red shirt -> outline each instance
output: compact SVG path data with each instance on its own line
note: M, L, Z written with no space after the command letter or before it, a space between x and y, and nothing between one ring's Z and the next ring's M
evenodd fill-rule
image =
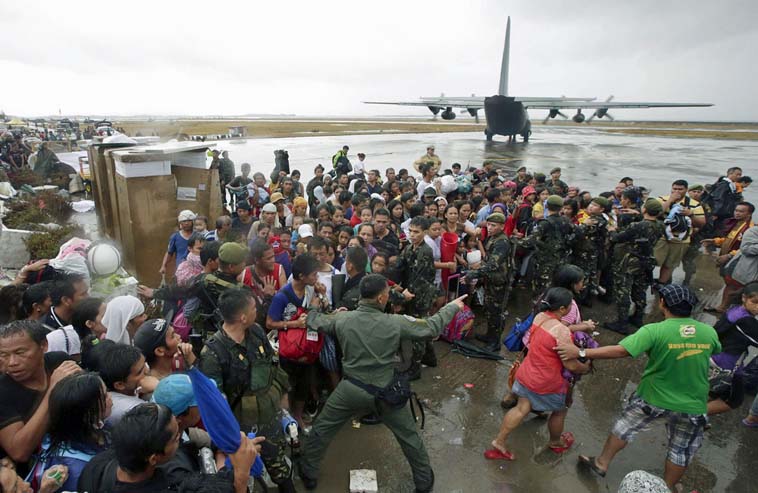
M530 332L529 352L517 371L516 378L521 384L531 391L538 394L565 394L568 390L568 383L562 376L563 365L558 355L553 348L559 343L573 343L570 330L553 315L544 312L536 316ZM546 330L542 325L548 325Z

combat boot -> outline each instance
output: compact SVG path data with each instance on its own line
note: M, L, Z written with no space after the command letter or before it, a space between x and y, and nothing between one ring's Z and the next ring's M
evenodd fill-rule
M634 315L629 318L629 323L634 326L638 328L642 327L644 324L643 320L644 318L644 312L640 311L635 311Z
M421 359L421 364L425 365L428 367L437 367L438 363L434 346L431 341L427 341L425 345L425 350L424 354Z
M623 335L629 335L632 331L633 327L630 326L628 320L624 319L613 322L606 322L604 325L605 328Z
M316 490L318 483L317 479L308 477L303 471L298 461L296 464L297 471L307 491L308 490Z

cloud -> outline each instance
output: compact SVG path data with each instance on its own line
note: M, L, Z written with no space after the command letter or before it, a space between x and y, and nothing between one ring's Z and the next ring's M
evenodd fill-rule
M696 119L749 120L758 108L751 85L757 74L751 51L758 43L758 32L753 25L758 9L755 3L740 0L724 5L703 1L537 1L519 4L494 0L474 2L441 1L327 2L205 2L191 1L73 2L4 2L0 9L2 19L0 66L4 80L3 109L10 114L39 115L61 112L72 114L197 114L290 113L317 115L425 114L424 110L362 105L361 100L375 99L408 100L423 95L489 95L497 89L506 17L512 15L510 93L528 96L564 95L603 97L613 93L617 100L707 101L719 106L709 109L616 112L622 118L668 117Z

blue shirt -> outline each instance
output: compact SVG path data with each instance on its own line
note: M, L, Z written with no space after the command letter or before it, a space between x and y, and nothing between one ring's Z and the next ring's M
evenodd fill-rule
M297 310L303 303L304 299L297 296L294 291L291 283L289 283L278 291L273 297L269 308L268 315L272 320L278 322L290 320L296 314ZM299 306L295 306L290 301L290 297L298 301ZM285 290L289 291L289 296L285 294Z
M177 267L185 260L188 254L188 239L185 239L178 230L177 232L173 233L169 240L168 251L169 255L174 254L176 255L175 261Z
M490 215L491 211L492 210L491 205L486 205L477 213L475 226L477 226L482 223L487 221L486 220L489 215Z

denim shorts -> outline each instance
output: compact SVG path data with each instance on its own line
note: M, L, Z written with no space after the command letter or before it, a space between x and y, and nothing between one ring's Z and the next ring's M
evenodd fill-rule
M511 390L514 395L528 399L533 410L546 412L561 411L566 409L566 394L559 393L545 394L539 394L531 391L524 386L516 379L514 382Z

